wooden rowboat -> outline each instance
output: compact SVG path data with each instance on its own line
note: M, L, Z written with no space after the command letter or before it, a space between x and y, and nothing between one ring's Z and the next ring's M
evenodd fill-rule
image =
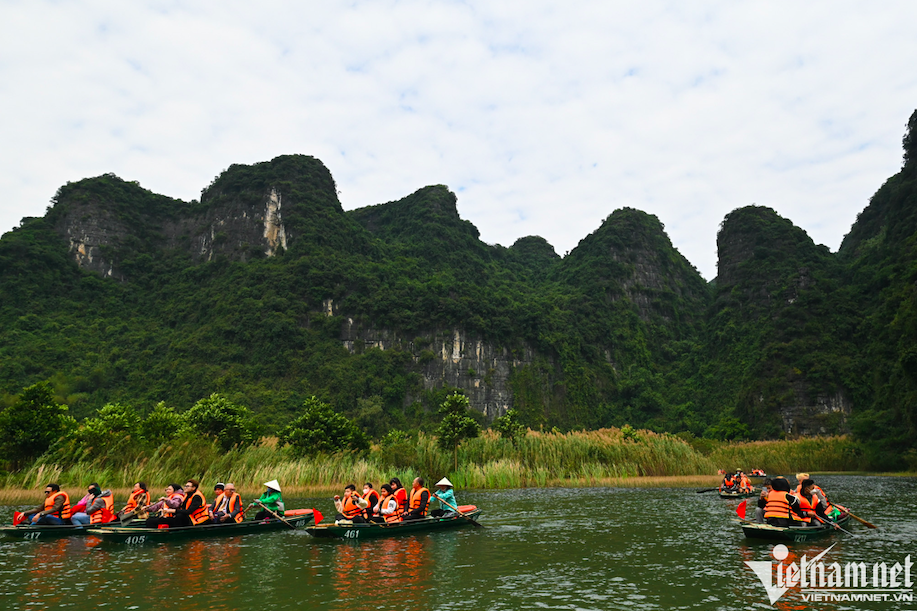
M173 541L183 539L217 536L231 536L257 533L303 527L312 520L312 510L292 510L285 512L286 523L276 519L260 520L245 520L239 523L233 522L169 528L151 528L130 526L122 527L118 526L88 530L87 533L98 537L107 542L135 545Z
M744 534L748 538L778 541L803 542L818 538L837 532L832 524L818 524L814 526L805 526L780 527L748 521L740 521ZM842 527L850 520L849 514L842 514L835 523Z
M419 520L381 524L372 523L356 524L347 524L323 523L306 528L306 532L315 537L320 538L362 539L385 537L444 529L463 526L471 524L469 520L457 514L448 514L442 517L429 517ZM474 519L483 512L474 505L458 506L459 511L469 518Z
M30 540L66 537L73 536L81 536L87 534L91 527L84 527L67 524L65 525L41 525L21 524L19 525L8 525L0 526L0 536L11 538ZM116 526L120 526L120 522L111 522L113 523L92 526L93 529L106 529ZM125 528L137 528L133 526L122 527Z
M720 498L731 499L741 499L754 497L760 495L760 490L756 489L752 489L752 491L748 492L728 492L720 490L719 493Z

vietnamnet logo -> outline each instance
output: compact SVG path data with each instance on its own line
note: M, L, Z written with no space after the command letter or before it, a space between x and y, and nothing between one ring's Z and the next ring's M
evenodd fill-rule
M903 565L899 563L890 566L885 562L868 565L862 562L851 562L844 564L823 562L822 558L834 547L836 543L810 560L804 554L798 562L784 563L790 552L784 544L775 545L771 554L779 562L745 561L763 584L772 605L792 588L800 587L803 602L892 601L913 601L911 572L912 564L910 554L905 559Z

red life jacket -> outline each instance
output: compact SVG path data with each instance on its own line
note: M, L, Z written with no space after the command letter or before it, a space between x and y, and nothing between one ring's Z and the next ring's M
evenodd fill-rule
M44 510L48 511L54 506L55 500L58 496L63 496L64 502L60 511L55 514L47 514L50 515L55 515L63 520L69 519L71 516L71 512L69 495L63 491L59 491L49 494L44 503Z
M408 506L408 502L407 491L403 487L399 487L396 491L394 491L393 495L399 507L399 511L402 512L407 511Z
M98 524L110 522L114 517L113 511L114 501L112 495L107 495L109 496L100 497L104 503L103 507L90 515L90 524Z

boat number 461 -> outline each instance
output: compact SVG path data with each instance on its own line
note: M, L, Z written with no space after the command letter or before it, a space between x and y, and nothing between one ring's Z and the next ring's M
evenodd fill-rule
M347 538L351 538L355 539L358 538L359 534L359 530L355 529L349 529L344 532L344 537Z

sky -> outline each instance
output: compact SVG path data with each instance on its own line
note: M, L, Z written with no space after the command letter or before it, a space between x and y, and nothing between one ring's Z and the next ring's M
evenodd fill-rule
M477 225L484 242L509 246L522 236L541 235L563 256L620 207L636 208L659 217L675 247L709 280L716 276L716 235L726 213L753 204L771 207L834 252L877 187L901 168L904 127L917 105L917 1L701 2L390 1L250 2L223 0L185 2L0 0L0 234L18 226L22 217L43 215L60 185L109 172L165 195L191 201L230 164L264 162L284 153L318 157L334 175L345 210L397 200L429 184L444 184L457 194L459 215Z

